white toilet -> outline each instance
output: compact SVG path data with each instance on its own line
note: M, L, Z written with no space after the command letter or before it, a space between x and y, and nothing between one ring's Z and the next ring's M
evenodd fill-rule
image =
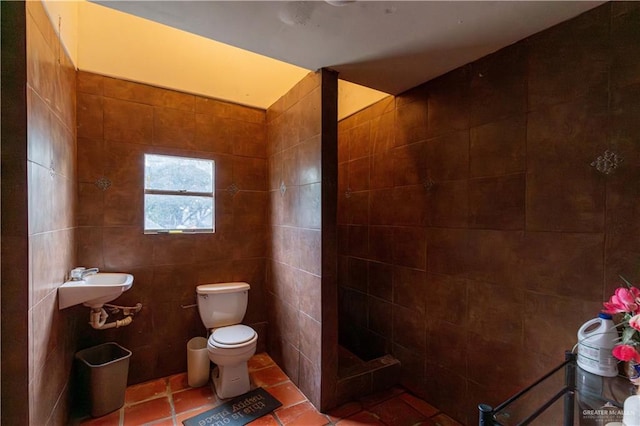
M199 313L203 323L211 333L208 340L207 347L210 360L218 366L212 373L212 378L217 396L224 399L237 396L250 391L250 383L247 362L255 353L258 336L256 332L250 327L240 324L245 314L248 301L249 284L244 282L199 285L196 289Z

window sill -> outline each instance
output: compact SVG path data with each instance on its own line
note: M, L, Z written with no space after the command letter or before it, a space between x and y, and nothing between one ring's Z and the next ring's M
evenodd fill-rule
M210 229L199 229L197 230L145 230L144 233L146 235L175 235L196 234L214 234L216 230Z

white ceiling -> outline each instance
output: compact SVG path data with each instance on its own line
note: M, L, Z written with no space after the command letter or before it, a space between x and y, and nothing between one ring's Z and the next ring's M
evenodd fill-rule
M339 6L331 5L341 1L150 1L104 0L97 3L221 42L312 70L328 67L338 71L342 79L389 93L396 94L575 16L605 2L601 1L351 1Z

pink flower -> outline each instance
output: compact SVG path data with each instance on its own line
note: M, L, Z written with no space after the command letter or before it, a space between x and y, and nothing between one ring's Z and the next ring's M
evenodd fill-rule
M632 360L636 362L640 362L640 355L633 346L629 345L618 345L613 348L612 352L613 356L622 361L630 361Z
M635 287L625 288L621 287L616 290L615 294L619 300L629 306L636 305L637 307L638 298L640 295L640 291Z
M629 321L629 325L633 328L637 330L640 330L640 314L632 317Z
M640 296L640 290L634 287L630 289L619 287L611 297L609 301L604 303L604 312L610 314L614 314L628 312L635 314L637 313L639 307L637 301Z

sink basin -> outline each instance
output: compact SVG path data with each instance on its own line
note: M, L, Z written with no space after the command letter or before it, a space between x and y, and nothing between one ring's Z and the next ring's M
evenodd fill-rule
M68 281L58 288L59 304L59 309L63 309L74 305L81 304L93 308L100 308L105 304L117 298L125 291L131 288L133 283L133 275L125 273L98 273L86 276L83 280L72 281Z

